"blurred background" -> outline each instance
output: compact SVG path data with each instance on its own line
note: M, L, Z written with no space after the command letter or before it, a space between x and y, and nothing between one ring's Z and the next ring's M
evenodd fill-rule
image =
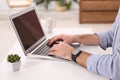
M25 9L31 7L31 6L35 6L40 20L41 17L51 17L55 18L57 22L56 27L57 28L63 28L61 29L68 28L86 28L84 29L91 28L94 33L104 31L112 28L112 24L114 21L118 11L120 3L120 1L118 0L97 0L91 1L93 0L0 0L0 60L2 60L3 56L5 56L14 44L15 43L17 39L12 26L11 27L11 23L9 21L9 17L10 15ZM105 52L110 53L111 53L111 48L110 48Z

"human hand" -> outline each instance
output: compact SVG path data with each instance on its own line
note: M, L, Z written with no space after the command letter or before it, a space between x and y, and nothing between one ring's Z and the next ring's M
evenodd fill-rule
M49 40L48 45L52 45L55 41L62 41L67 43L70 44L73 42L74 42L74 35L64 35L63 34L55 36Z
M74 48L65 42L60 42L62 43L56 44L50 49L49 55L55 55L68 60L71 60L71 56L72 52L76 49Z

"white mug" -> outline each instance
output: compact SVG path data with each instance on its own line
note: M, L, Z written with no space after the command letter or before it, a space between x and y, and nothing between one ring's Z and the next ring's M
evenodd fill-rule
M51 33L53 28L55 28L56 22L56 20L54 18L50 17L41 17L40 20L41 25L45 33L46 34L47 34Z

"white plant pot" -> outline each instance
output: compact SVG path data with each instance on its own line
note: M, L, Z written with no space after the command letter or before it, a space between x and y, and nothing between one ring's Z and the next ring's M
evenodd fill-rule
M62 12L67 10L67 7L65 6L61 6L59 5L59 1L55 1L55 10L59 12Z
M19 71L19 69L20 71L21 61L17 62L11 63L9 61L9 67L10 71Z

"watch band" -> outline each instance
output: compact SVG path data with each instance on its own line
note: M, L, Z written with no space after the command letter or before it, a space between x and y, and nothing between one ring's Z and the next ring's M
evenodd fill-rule
M72 54L72 59L75 63L76 62L76 58L82 53L81 49L76 55Z

